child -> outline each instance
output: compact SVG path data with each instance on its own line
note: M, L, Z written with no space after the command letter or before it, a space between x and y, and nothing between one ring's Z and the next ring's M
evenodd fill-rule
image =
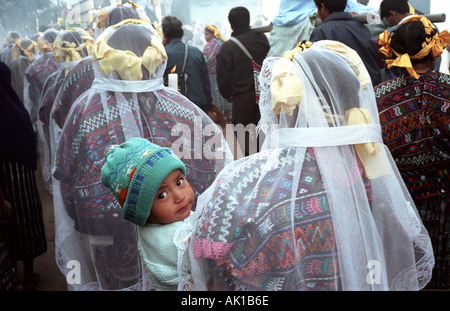
M178 281L177 262L177 250L173 242L173 236L176 230L190 214L194 201L194 192L185 177L186 169L184 163L168 148L163 148L156 145L143 138L132 138L120 145L112 145L107 152L106 161L101 170L101 181L106 187L110 188L123 208L123 218L138 225L139 238L138 246L141 257L147 267L156 290L177 290Z

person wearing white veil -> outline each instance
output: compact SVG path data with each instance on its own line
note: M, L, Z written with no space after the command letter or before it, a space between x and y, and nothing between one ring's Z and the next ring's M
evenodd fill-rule
M13 47L12 54L12 58L9 68L10 66L12 77L12 84L21 101L24 102L24 79L25 73L28 67L34 62L39 51L38 43L28 38L24 38L16 42L15 46Z
M54 29L47 29L44 33L39 35L38 40L40 47L40 52L41 52L25 71L24 84L24 104L30 115L35 130L37 130L37 125L39 102L44 84L49 75L55 72L58 66L58 64L54 57L53 48L53 44L58 34L58 31Z
M57 36L53 44L53 56L58 66L46 79L43 86L37 112L38 116L36 124L38 135L38 143L39 147L41 168L44 181L48 190L51 191L51 165L53 149L55 145L55 140L53 128L50 122L50 113L54 104L55 98L69 70L79 61L90 54L93 46L94 40L88 33L81 29L61 31Z
M232 155L219 129L203 111L179 93L163 86L163 74L168 60L161 38L149 22L135 19L129 19L109 27L97 38L92 56L95 78L91 88L80 96L72 106L63 127L55 155L53 173L53 190L56 230L56 260L62 273L66 275L71 271L67 264L74 260L84 267L78 280L69 285L70 290L150 290L153 286L139 257L137 245L138 238L136 225L123 219L120 204L111 191L101 183L101 169L105 160L105 152L110 145L119 144L133 137L142 137L162 147L170 147L186 166L186 175L197 196L210 186L223 165L232 160Z
M92 56L88 55L71 68L63 82L59 91L55 98L54 104L51 113L51 119L54 119L55 124L60 130L64 123L71 106L80 95L91 87L94 78L94 74L92 66ZM140 19L150 21L150 20L142 9L131 1L124 4L111 5L101 9L102 13L99 14L96 31L97 31L97 36L107 28L124 20L129 19Z
M299 44L295 51L285 53L286 57L269 57L264 62L260 76L261 90L260 108L261 118L258 128L266 132L267 138L260 152L232 163L224 168L210 188L198 198L197 208L184 227L178 231L180 290L285 290L289 291L326 290L362 291L379 290L421 290L430 279L434 260L429 234L423 226L411 198L387 149L382 140L377 108L370 77L357 53L343 44L335 41Z

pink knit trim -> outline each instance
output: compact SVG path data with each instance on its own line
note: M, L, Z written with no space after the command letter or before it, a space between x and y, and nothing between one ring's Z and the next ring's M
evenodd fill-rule
M193 250L195 258L200 258L200 257L217 260L222 258L227 254L234 243L227 243L211 241L203 238L198 238L200 239L195 240L194 246L194 250Z

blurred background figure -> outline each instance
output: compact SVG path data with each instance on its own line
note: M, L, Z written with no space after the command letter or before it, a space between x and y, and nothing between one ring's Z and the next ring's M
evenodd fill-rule
M222 37L220 32L216 26L207 24L204 30L204 35L206 42L203 50L203 54L205 55L208 68L212 97L212 104L216 105L221 111L225 118L226 122L232 122L232 104L222 97L219 90L217 81L216 68L216 56L226 39Z
M35 59L39 52L39 48L37 42L26 38L16 42L16 44L13 48L12 55L12 60L10 64L11 73L12 77L12 85L17 94L22 102L24 102L24 81L25 73L28 68Z
M403 179L431 236L436 263L432 278L427 288L434 289L450 289L450 218L449 214L450 198L450 143L449 113L450 99L450 76L436 70L436 60L450 43L450 34L445 30L439 33L435 26L425 17L417 15L411 17L399 24L395 31L391 33L387 30L380 36L381 51L387 58L387 68L395 68L400 70L400 75L375 87L375 91L383 134L384 141L390 150Z

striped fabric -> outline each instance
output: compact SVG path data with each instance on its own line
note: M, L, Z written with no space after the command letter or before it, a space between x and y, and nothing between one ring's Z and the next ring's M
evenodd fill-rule
M34 258L46 252L47 248L42 209L40 198L37 188L34 172L29 166L23 164L10 161L0 161L0 186L6 199L11 203L12 211L11 219L8 227L2 227L2 234L4 238L12 259L16 261L26 258Z
M448 208L450 197L449 193L450 185L450 140L450 76L433 70L417 80L406 73L376 86L374 90L377 100L384 142L390 150L402 177L412 197L431 238L436 262L432 278L426 288L450 289L450 257L449 253L450 241L450 221Z

